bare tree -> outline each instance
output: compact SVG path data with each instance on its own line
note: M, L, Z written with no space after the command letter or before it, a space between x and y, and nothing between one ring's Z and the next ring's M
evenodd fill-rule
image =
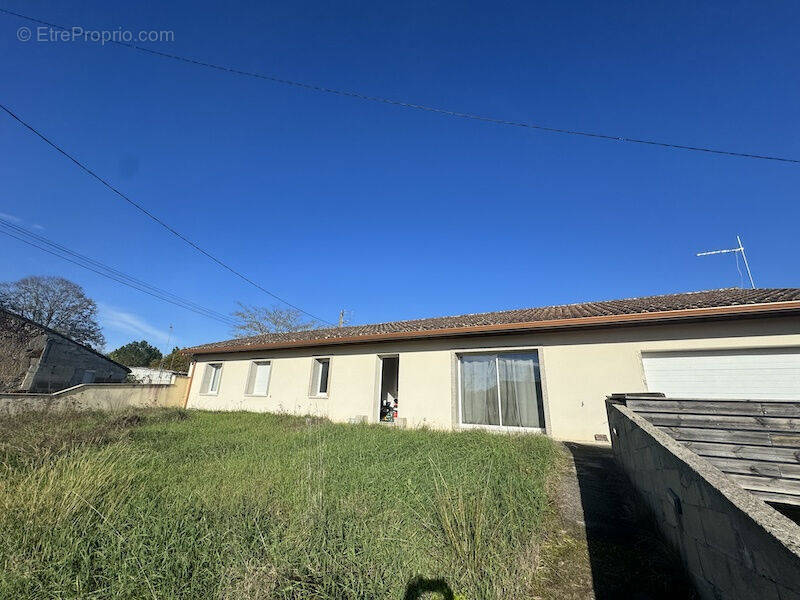
M271 333L305 331L319 328L319 324L315 321L304 320L303 313L293 308L284 308L276 305L271 307L251 306L238 302L240 309L231 313L238 323L232 328L232 334L236 337L244 337Z
M64 278L48 276L31 276L12 282L0 283L0 307L25 317L36 323L50 328L80 343L86 344L101 351L106 343L97 319L97 304L86 296L82 287Z

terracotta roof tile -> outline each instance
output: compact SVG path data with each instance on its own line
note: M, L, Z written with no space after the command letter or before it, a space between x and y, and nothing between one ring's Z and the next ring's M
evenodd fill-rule
M456 330L464 328L575 319L590 317L609 317L659 312L784 302L789 301L800 301L800 288L764 288L752 289L726 288L713 290L615 300L582 303L440 317L294 332L269 334L240 338L207 344L188 349L190 353L198 354L215 352L244 351L262 348L298 345L323 345L341 340L356 344L361 337L373 339L377 336L406 333L420 333L420 337L424 337L424 332L438 330Z

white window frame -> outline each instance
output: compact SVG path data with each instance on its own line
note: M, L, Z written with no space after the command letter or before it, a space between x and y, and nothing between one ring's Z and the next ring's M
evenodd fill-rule
M221 379L224 362L210 362L206 364L206 369L212 368L216 368L218 375L216 379L216 389L213 389L214 377L213 372L209 380L209 388L206 392L201 391L200 394L207 396L217 396L221 387ZM202 379L201 384L202 386Z
M462 351L456 353L458 398L458 413L459 429L476 429L492 431L502 433L546 433L548 421L546 395L544 388L544 378L541 357L541 349L537 347L529 348L490 349L468 352ZM502 407L500 393L499 368L497 357L502 354L526 353L536 352L539 365L539 376L542 395L541 399L544 417L544 427L510 426L502 425ZM463 422L463 409L462 396L463 392L462 365L462 356L480 354L495 355L498 396L498 414L501 424L495 425Z
M248 373L248 376L245 382L245 396L250 397L267 397L269 394L269 390L271 383L273 365L273 361L269 359L257 359L251 361ZM247 390L248 389L251 377L255 378L256 368L257 370L257 365L265 365L263 364L269 365L269 373L267 377L267 385L264 393L248 393ZM253 381L253 388L255 391L255 379Z
M311 382L310 397L317 398L329 398L331 382L331 357L325 356L320 356L312 358ZM319 392L320 388L322 373L322 363L327 361L328 367L327 388L325 392Z

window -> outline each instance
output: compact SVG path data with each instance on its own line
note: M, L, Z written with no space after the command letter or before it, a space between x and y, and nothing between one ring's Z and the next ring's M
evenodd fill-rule
M462 425L484 425L506 427L519 427L545 429L544 415L538 354L535 350L517 353L489 354L467 354L460 357L461 388L460 411Z
M330 362L330 358L319 358L314 360L312 375L312 396L327 396L329 384Z
M251 363L245 392L247 395L260 396L266 396L268 390L271 371L271 361L255 361Z
M93 370L84 370L82 379L82 383L94 383L96 374L97 373Z
M217 394L219 390L222 367L222 363L208 363L204 372L200 393L205 394Z

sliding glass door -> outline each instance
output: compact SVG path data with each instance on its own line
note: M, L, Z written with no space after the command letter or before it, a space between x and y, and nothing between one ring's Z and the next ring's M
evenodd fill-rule
M538 353L533 351L492 354L465 354L460 357L461 389L460 402L461 424L509 427L545 428Z

